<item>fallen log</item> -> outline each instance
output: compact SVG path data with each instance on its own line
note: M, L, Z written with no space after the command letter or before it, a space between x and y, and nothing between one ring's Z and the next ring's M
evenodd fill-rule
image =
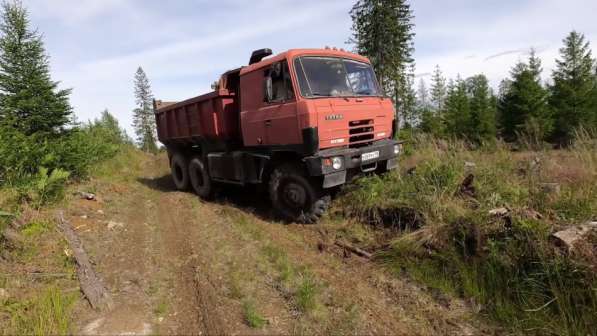
M335 243L336 245L345 249L357 255L368 259L372 259L373 255L370 253L359 248L353 246L347 243L340 241L336 241Z
M104 285L101 279L94 270L87 254L82 245L82 243L76 233L68 222L64 218L63 211L58 214L58 226L68 242L77 266L77 273L81 290L92 307L98 310L109 310L114 305L110 294Z

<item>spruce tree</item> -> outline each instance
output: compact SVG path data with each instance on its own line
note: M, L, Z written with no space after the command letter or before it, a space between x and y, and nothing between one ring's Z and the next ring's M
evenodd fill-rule
M356 52L369 57L378 76L379 81L386 95L393 97L398 111L409 115L414 107L414 90L412 82L410 65L415 63L412 57L414 49L413 42L414 34L414 18L409 3L405 0L358 0L351 10L353 36L350 41L356 45Z
M153 107L153 97L149 81L146 74L140 66L135 75L134 85L135 87L135 95L137 108L133 112L133 126L135 131L137 144L144 152L157 153L156 135L156 130L155 117Z
M532 50L528 63L519 62L511 71L511 78L508 82L508 86L501 95L499 105L500 124L503 136L508 140L515 140L521 133L537 141L545 140L549 135L553 128L553 119L548 104L548 93L541 83L541 73L542 71L540 59L536 56Z
M478 143L481 143L493 140L496 135L496 100L489 87L487 76L482 75L478 75L468 79L467 81L470 98L469 102L470 116L467 123L468 127L466 134L467 138Z
M431 93L431 102L433 106L440 116L445 106L445 101L447 93L446 80L438 64L432 76Z
M581 127L592 129L597 129L597 106L595 106L595 96L597 82L595 74L595 60L592 56L589 43L583 34L573 31L564 40L564 47L560 49L561 59L557 60L557 67L553 72L553 84L550 88L551 94L550 104L553 109L556 119L555 138L562 143L570 141L576 128Z
M445 114L444 121L447 135L460 138L467 138L469 132L470 116L470 107L467 92L467 86L465 81L458 77L455 82L449 82L445 104Z
M31 30L27 11L22 5L20 1L3 2L0 18L0 125L13 128L26 135L38 134L53 135L60 133L71 120L72 109L69 103L70 90L58 90L58 83L51 80L48 57L40 34L35 30Z

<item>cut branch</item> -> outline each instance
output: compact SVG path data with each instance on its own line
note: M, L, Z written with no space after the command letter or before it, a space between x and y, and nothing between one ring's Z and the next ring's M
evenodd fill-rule
M368 259L372 259L373 255L370 253L359 248L353 246L347 243L340 241L336 241L335 243L336 245L345 249L357 255Z

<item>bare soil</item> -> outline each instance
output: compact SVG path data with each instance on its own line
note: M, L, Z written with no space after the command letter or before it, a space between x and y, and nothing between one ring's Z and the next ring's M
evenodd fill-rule
M95 312L82 300L75 306L75 334L99 335L114 334L144 335L155 334L215 335L312 334L429 335L482 335L496 332L479 319L464 302L431 292L407 279L401 279L389 273L379 264L347 253L326 241L325 224L316 226L289 225L274 221L265 196L252 189L232 189L223 191L215 202L205 203L191 193L177 192L168 175L167 159L163 156L146 158L140 175L122 182L97 179L80 188L91 188L98 196L98 201L70 200L65 215L78 233L98 272L113 295L116 307L110 312ZM314 306L307 310L300 308L298 291L280 274L284 266L298 271L301 275L308 274L316 284ZM251 326L246 309L246 302L251 302L265 322L262 326ZM289 266L277 265L264 253L269 249L284 251Z

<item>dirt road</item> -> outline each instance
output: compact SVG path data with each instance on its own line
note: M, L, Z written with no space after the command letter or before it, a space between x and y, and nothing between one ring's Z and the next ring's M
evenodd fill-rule
M146 157L137 169L128 169L112 180L95 179L85 186L98 194L99 201L72 200L66 213L115 299L115 308L109 312L94 312L82 301L76 308L76 332L91 335L118 334L140 335L159 334L235 335L268 334L301 334L474 335L488 332L463 303L450 298L434 296L416 284L390 275L379 265L349 254L325 242L325 225L314 226L288 225L272 221L267 204L262 196L251 190L226 190L214 203L205 203L192 194L176 192L170 179L165 157Z

